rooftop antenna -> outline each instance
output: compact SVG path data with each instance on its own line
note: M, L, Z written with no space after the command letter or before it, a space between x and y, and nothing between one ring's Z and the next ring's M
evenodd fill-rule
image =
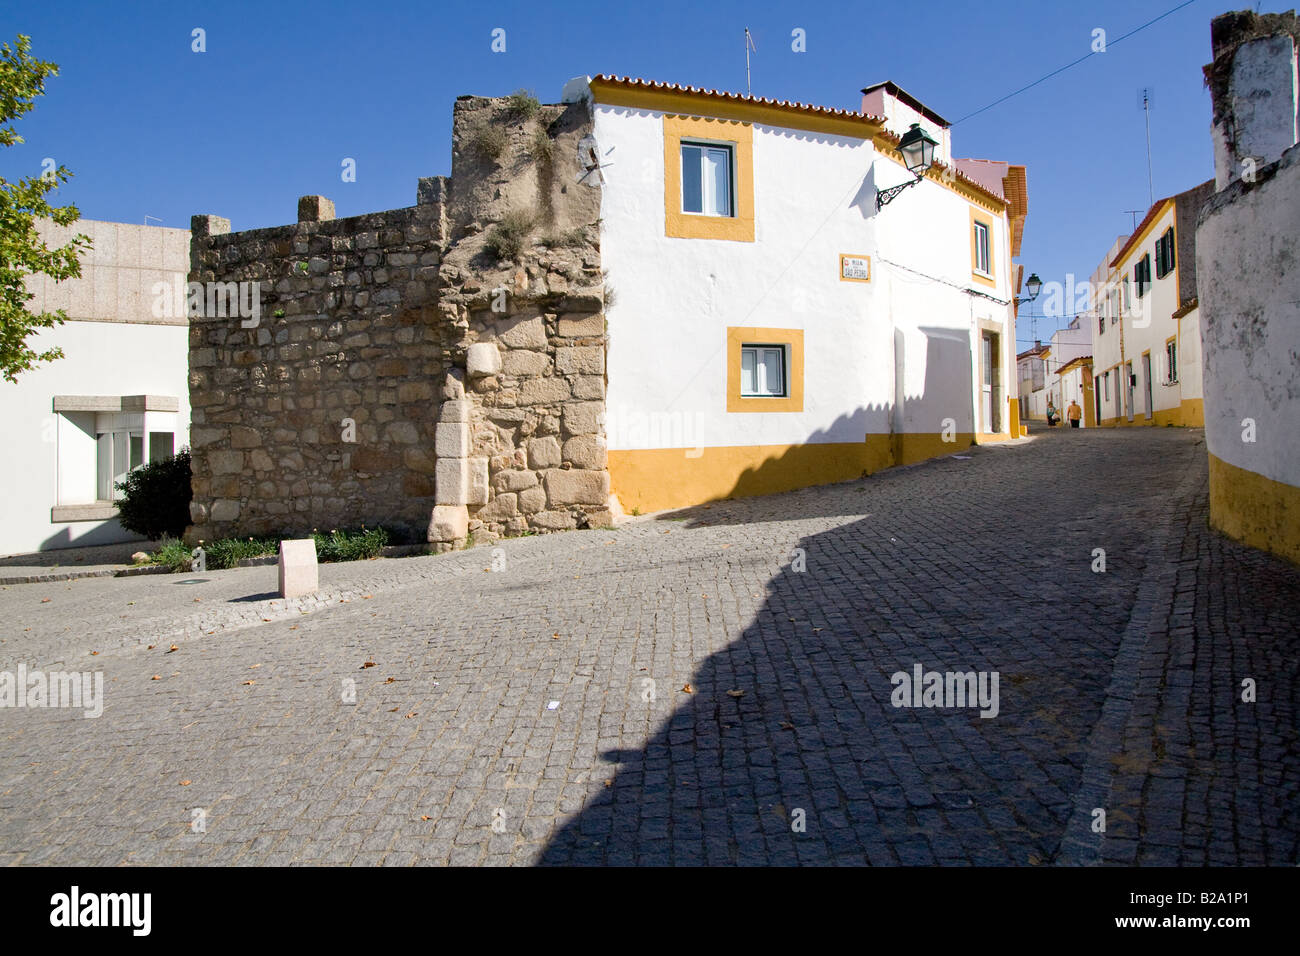
M1136 215L1143 212L1143 210L1125 210L1124 212L1131 215L1132 219L1131 233L1136 231Z
M1150 88L1143 88L1142 93L1143 107L1145 118L1149 192L1149 206L1154 204L1154 198L1151 151L1150 122L1150 108L1151 92Z
M145 215L143 224L147 226L150 219L152 219L161 224L162 220L159 218Z
M746 26L745 33L746 70L747 90L747 95L752 95L752 90L750 76L750 53L751 48L756 54L757 50L749 30Z

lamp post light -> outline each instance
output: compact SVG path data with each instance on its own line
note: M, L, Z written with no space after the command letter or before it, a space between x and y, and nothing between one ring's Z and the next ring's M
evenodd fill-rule
M1020 296L1016 297L1016 302L1031 302L1036 299L1041 289L1042 284L1041 280L1036 273L1031 273L1025 284L1029 296Z
M922 130L919 123L912 123L910 130L901 137L898 148L903 157L905 166L915 179L879 192L876 200L878 210L890 202L908 187L913 186L922 180L934 161L934 151L938 143Z

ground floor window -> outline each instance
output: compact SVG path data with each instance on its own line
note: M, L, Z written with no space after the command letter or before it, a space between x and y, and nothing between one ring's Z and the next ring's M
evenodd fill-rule
M1177 349L1176 340L1171 339L1166 344L1166 355L1167 375L1166 380L1168 384L1178 383Z
M743 344L741 350L741 396L746 397L787 397L786 348L782 345L765 345Z

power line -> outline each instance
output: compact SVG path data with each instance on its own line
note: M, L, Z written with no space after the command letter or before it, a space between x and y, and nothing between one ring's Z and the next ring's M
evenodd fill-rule
M1103 51L1090 50L1088 53L1032 82L963 117L951 125L955 126L1006 101L1079 64ZM1187 0L1177 6L1108 43L1106 48L1113 46L1193 3L1197 0Z

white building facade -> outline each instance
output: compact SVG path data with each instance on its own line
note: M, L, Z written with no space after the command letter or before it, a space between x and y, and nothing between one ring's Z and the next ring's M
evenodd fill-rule
M172 309L155 309L155 286L184 284L189 268L189 230L81 220L66 228L43 222L38 228L47 245L62 245L79 232L91 237L93 248L83 256L81 277L57 283L45 276L30 276L27 287L36 297L27 305L32 312L66 310L68 321L28 339L35 351L61 346L64 357L19 375L17 383L0 382L0 419L11 456L0 480L0 555L135 540L116 521L115 484L141 463L169 456L188 443L188 329L185 315L155 315Z
M1097 416L1102 426L1155 425L1203 426L1204 422L1200 366L1199 320L1197 313L1195 236L1197 216L1214 185L1209 182L1156 203L1109 261L1103 279L1094 287L1095 301L1090 317Z
M601 254L615 304L606 306L609 336L606 428L611 486L623 509L646 511L853 478L887 467L1019 435L1011 258L1018 252L1025 211L1024 167L952 159L948 123L891 83L864 90L864 112L856 113L611 77L589 81L603 179ZM899 137L915 123L936 141L935 163L923 180L878 209L877 192L913 179L900 160Z

